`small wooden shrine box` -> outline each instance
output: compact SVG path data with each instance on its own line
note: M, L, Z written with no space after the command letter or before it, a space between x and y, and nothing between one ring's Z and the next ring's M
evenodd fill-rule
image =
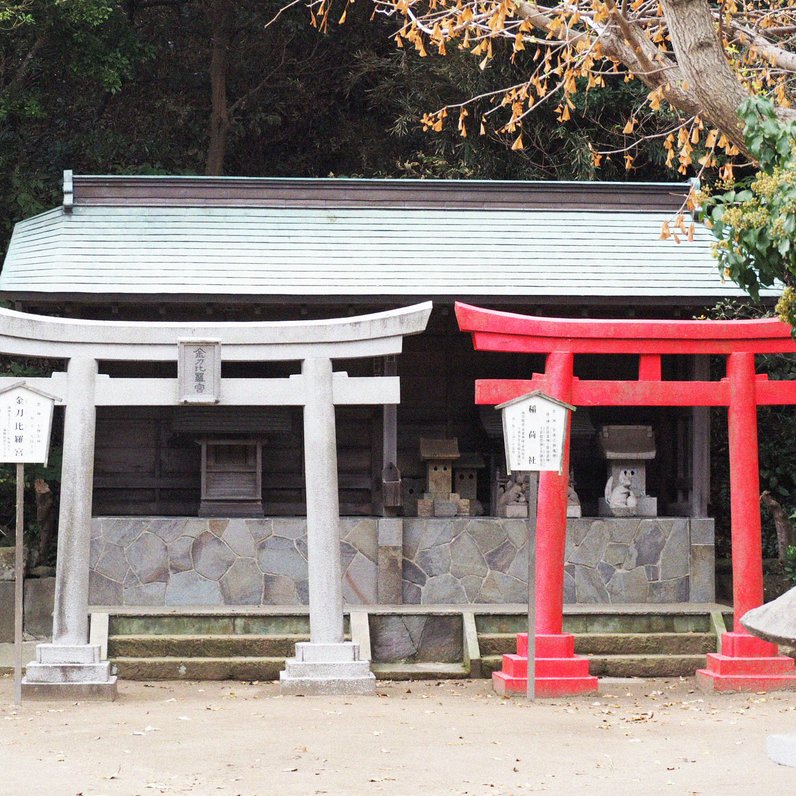
M200 442L201 448L201 499L198 516L221 516L226 517L263 516L262 493L262 439L233 439L201 438Z

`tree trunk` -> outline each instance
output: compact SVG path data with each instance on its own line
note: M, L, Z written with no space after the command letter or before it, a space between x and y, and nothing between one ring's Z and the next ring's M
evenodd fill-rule
M793 544L794 530L790 520L787 514L780 503L770 495L769 491L764 491L761 495L761 501L770 512L774 521L778 545L778 557L780 561L785 561L786 558L785 553L788 547Z
M690 90L695 93L711 122L721 130L742 152L746 152L743 134L743 125L738 115L738 107L749 95L732 70L725 56L723 47L718 37L708 0L660 0L663 9L677 62Z
M56 535L57 521L57 514L54 496L47 482L37 477L34 483L36 502L36 518L40 533L38 549L34 564L39 565L45 564L48 559L52 542Z
M230 123L226 89L227 79L229 50L231 38L230 27L232 12L232 4L226 0L211 0L208 4L207 12L212 34L212 49L210 66L211 110L209 123L207 156L205 173L209 176L219 176L223 174L227 139Z

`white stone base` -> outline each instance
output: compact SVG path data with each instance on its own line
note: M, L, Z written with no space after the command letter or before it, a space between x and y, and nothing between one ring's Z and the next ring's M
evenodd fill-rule
M286 669L280 673L280 689L283 694L304 695L369 695L375 693L375 677L371 671L369 661L359 659L359 645L351 642L326 644L307 642L296 643L296 657L286 660Z
M114 699L116 694L116 677L111 675L109 662L101 660L99 645L62 645L45 643L37 645L36 660L26 665L26 674L22 682L23 698L68 698L80 699L82 693L87 698Z
M767 738L767 750L769 758L778 764L796 768L796 734L785 734L781 735L772 735Z

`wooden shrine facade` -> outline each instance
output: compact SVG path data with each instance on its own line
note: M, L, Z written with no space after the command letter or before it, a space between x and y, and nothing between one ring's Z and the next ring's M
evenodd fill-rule
M488 514L495 511L496 472L502 459L502 442L493 412L472 406L472 381L543 368L543 356L531 353L521 362L505 354L476 355L458 332L452 310L453 300L469 300L496 308L595 318L611 316L691 317L719 299L739 292L718 279L707 232L698 226L695 242L680 246L658 239L659 225L679 209L689 185L382 180L334 180L80 176L65 173L63 206L17 224L0 278L0 295L21 311L83 319L187 322L312 320L387 310L430 298L436 305L425 334L408 339L401 356L345 362L351 376L401 375L403 388L400 408L349 406L337 410L341 514L353 516L383 515L382 472L395 463L403 480L403 515L412 517L425 480L420 438L456 438L462 455L480 457L477 498ZM297 408L240 407L235 410L138 405L97 407L94 515L197 516L201 505L202 439L257 439L261 447L261 503L265 516L302 516L306 499L301 413ZM657 429L658 453L650 468L650 488L665 514L705 517L708 509L706 410L687 407L599 406L580 414L573 438L574 479L586 514L595 514L606 468L594 441L597 428L610 423L645 423ZM285 378L299 373L300 361L224 363L226 378ZM174 378L175 363L100 362L101 373L113 377ZM618 380L630 378L634 365L620 349L607 365L584 357L576 365L582 378L596 378L599 367ZM669 379L703 379L708 357L700 354L663 364Z

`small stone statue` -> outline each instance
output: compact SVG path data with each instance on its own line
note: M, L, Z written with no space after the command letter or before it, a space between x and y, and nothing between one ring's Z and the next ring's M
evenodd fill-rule
M575 487L574 478L574 474L572 470L570 470L568 486L567 509L567 517L582 517L580 500Z
M526 485L524 479L515 481L513 476L509 476L504 485L499 488L498 497L498 506L503 507L514 504L527 505Z
M525 479L521 477L517 480L510 476L502 486L498 488L497 503L497 512L498 516L508 518L520 518L528 516L528 504Z
M615 486L613 477L609 477L605 487L605 498L606 502L610 508L625 508L634 509L637 505L637 497L633 492L631 486L631 474L628 470L624 469L620 471L618 478L618 482Z

